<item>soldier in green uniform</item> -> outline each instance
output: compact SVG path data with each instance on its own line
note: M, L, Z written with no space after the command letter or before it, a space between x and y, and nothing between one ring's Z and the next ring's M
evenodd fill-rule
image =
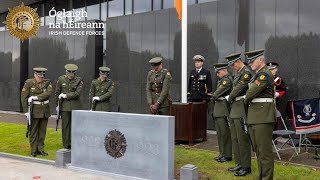
M274 97L275 92L274 77L268 69L265 63L264 50L254 50L256 51L246 52L247 60L248 58L248 63L253 71L256 71L256 74L252 80L249 84L249 88L245 96L244 103L248 105L247 123L249 126L249 131L250 137L252 141L254 151L255 151L257 156L258 170L258 180L273 180L274 162L272 148L272 134L274 126L276 121L276 117Z
M232 145L230 131L228 121L227 119L229 115L229 105L226 98L230 93L232 88L232 79L228 72L227 67L228 63L219 63L214 65L216 74L220 79L217 84L217 90L213 93L207 94L213 97L210 98L215 102L214 107L213 114L215 121L215 125L217 133L219 149L220 155L214 159L220 162L232 161Z
M82 78L76 76L76 71L78 70L78 66L74 64L69 64L65 65L66 75L63 75L58 78L56 85L55 97L57 106L60 100L60 104L62 121L62 135L63 145L65 149L71 149L71 129L72 119L71 114L72 110L78 110L82 109L82 105L80 100L80 96L82 92L83 86L83 82Z
M236 167L229 168L228 171L235 172L235 176L244 176L249 173L251 173L251 146L249 136L247 129L246 121L246 107L244 104L244 96L248 88L248 84L252 77L252 72L245 65L241 59L241 53L237 53L224 57L228 60L228 64L232 69L236 71L233 82L233 88L228 98L231 108L229 118L230 116L230 125L232 144L235 159Z
M39 154L45 156L49 155L44 150L44 144L48 119L51 115L49 105L49 99L52 94L52 87L51 83L49 79L44 79L46 70L48 69L40 67L36 67L38 68L33 68L34 72L34 78L26 80L21 93L21 102L23 110L26 116L28 115L27 110L28 112L28 104L32 103L31 116L31 123L29 127L29 138L31 149L31 157L35 157Z
M89 102L91 102L91 110L96 111L105 111L110 112L112 107L111 106L110 100L113 94L114 90L114 83L109 77L110 68L106 67L100 67L99 69L99 73L100 77L92 81L89 94Z
M151 64L152 68L153 69L148 72L147 79L146 89L147 99L147 103L148 103L151 114L165 115L169 115L169 94L172 78L170 72L162 67L162 58L160 57L154 57L156 58L152 58L149 62Z

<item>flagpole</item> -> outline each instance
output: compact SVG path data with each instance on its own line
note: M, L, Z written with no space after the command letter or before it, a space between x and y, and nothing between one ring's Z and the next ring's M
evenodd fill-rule
M181 25L182 29L181 37L182 41L181 48L181 84L181 103L187 103L187 0L182 0L182 27Z

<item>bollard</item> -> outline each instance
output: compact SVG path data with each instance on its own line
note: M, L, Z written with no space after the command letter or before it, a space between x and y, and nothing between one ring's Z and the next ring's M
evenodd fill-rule
M56 152L56 157L55 166L60 167L64 167L67 165L65 164L71 163L71 151L67 149L61 149Z
M180 168L180 180L198 180L198 168L195 166L191 164L187 164Z

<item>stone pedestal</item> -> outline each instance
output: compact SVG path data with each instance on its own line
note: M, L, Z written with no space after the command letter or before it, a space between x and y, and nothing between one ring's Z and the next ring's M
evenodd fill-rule
M64 167L67 165L65 164L71 163L71 151L67 149L61 149L56 152L56 157L55 166L60 167Z
M196 166L189 164L187 164L180 168L180 180L198 180L198 168Z

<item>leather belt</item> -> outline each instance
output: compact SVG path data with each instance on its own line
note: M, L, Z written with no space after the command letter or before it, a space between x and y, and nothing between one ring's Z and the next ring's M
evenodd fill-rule
M50 103L49 102L49 100L45 100L47 101L33 101L33 104L42 105Z
M255 98L251 101L254 102L273 102L273 98Z
M238 101L245 98L245 95L241 96L239 96L234 99L237 101Z

